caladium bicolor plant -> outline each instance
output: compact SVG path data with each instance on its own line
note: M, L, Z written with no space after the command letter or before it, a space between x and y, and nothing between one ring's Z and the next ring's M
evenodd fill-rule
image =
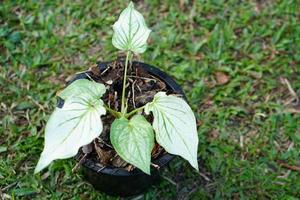
M50 164L53 160L69 158L75 156L81 147L90 143L101 134L103 128L101 119L101 115L110 114L116 117L111 126L110 135L110 140L118 155L127 162L135 166L150 175L151 153L154 146L155 140L168 152L172 154L178 155L185 159L198 171L197 155L198 141L196 122L195 116L187 103L181 98L174 95L168 95L164 92L158 92L154 97L153 101L141 107L129 112L127 110L125 91L127 71L128 66L131 61L133 53L138 54L145 52L147 45L147 40L151 31L146 25L144 18L134 7L132 1L126 9L122 11L119 18L113 26L114 34L112 40L113 45L120 50L125 51L126 55L120 112L107 107L101 99L106 90L103 84L97 83L92 80L82 79L75 81L57 95L64 100L64 104L62 108L56 108L48 120L45 130L45 145L39 161L35 169L35 173L40 171ZM151 125L141 113L142 110L146 115L153 114L153 123Z

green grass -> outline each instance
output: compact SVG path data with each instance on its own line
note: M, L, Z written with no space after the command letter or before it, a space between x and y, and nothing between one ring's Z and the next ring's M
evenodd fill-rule
M296 0L274 0L256 1L220 0L170 1L146 0L137 2L136 6L144 15L148 24L152 30L149 48L141 57L142 61L158 66L171 75L181 84L199 121L199 157L201 157L200 174L196 173L186 162L178 158L171 163L171 167L164 171L161 183L153 187L139 198L145 199L300 199L300 171L290 170L288 166L300 166L300 104L295 105L295 98L288 88L285 79L289 82L296 95L300 96L300 2ZM81 173L73 175L71 170L75 163L72 159L55 162L39 175L34 176L33 171L43 147L43 135L45 124L55 105L55 92L64 87L66 80L76 72L86 70L97 61L108 61L116 58L119 52L111 45L112 30L111 26L127 3L120 1L22 1L1 1L0 8L0 184L4 198L21 199L114 199L96 191L87 183L83 181ZM226 84L218 83L217 77L221 72L229 79Z

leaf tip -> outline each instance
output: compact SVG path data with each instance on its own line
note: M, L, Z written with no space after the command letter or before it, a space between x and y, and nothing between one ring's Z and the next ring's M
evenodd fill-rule
M140 168L142 171L148 175L151 175L150 169L150 165L145 166L144 168Z
M34 171L34 175L38 174L38 173L42 170L36 167Z
M134 4L131 0L128 6L128 8L134 8Z
M39 172L45 168L49 163L46 163L43 158L44 157L41 157L38 162L35 168L34 173L35 174L39 173Z
M191 166L198 172L199 172L199 168L198 163L196 158L195 160L191 161L190 162Z

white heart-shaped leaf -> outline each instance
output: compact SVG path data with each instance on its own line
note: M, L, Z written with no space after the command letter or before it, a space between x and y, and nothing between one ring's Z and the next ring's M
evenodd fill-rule
M154 135L152 127L150 123L141 115L136 115L129 120L124 118L116 119L111 126L110 137L111 142L118 155L127 162L137 167L147 174L150 174L151 152L154 146Z
M164 92L159 92L154 96L154 100L151 102L146 104L145 111L146 114L149 114L151 110L154 117L153 126L155 133L156 141L168 152L172 154L178 155L189 161L189 162L194 168L198 170L197 154L198 146L198 139L196 121L195 117L191 109L187 103L181 98L172 95L168 95Z
M58 94L58 96L65 100L68 98L70 98L82 95L86 96L88 95L92 97L90 98L94 98L96 99L101 97L105 92L105 86L96 82L87 80L88 79L80 79L78 80L77 80L72 83Z
M114 33L112 41L113 45L117 48L121 50L128 51L132 51L136 53L142 53L146 50L147 46L147 40L151 31L146 25L145 21L142 15L138 11L134 9L134 5L131 1L130 3L126 9L124 9L120 15L119 19L117 20L113 26Z
M51 163L54 159L63 159L75 156L77 153L80 147L89 143L95 138L99 136L103 129L102 122L100 116L106 113L102 100L93 98L89 95L84 96L84 93L77 97L68 98L65 101L63 108L56 108L50 117L47 123L45 131L45 146L38 163L35 169L35 173L40 171Z

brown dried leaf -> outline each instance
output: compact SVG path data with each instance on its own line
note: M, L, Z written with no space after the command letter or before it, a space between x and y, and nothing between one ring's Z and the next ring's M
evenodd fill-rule
M136 103L137 106L141 106L146 104L147 103L152 101L154 96L157 92L155 91L148 91L141 94L137 95L136 95L135 99Z
M113 166L118 167L125 167L128 163L122 159L119 155L117 155L113 158L112 162Z
M57 79L57 76L51 76L47 79L49 79L50 83L55 84L53 85L59 84L60 81Z
M157 85L160 90L162 90L166 89L166 84L164 82L160 81L159 82L158 80Z
M91 144L87 144L89 145L84 145L82 148L82 150L84 154L88 154L92 152L93 149Z
M226 73L220 72L216 72L215 74L218 85L223 85L227 83L228 83L229 79L228 75L224 74Z
M280 165L285 168L295 171L300 171L300 166L290 165L286 163L282 162L284 161L279 161Z
M294 108L288 108L284 109L284 112L286 112L294 114L300 114L300 109Z
M210 131L207 136L207 140L210 142L214 141L215 139L219 137L219 131L215 129L211 131Z
M135 168L133 165L128 165L125 169L130 172L131 171Z
M179 6L181 10L184 10L184 0L179 0Z
M93 75L97 76L101 76L101 73L99 67L97 65L93 65L92 68L91 66L89 70L92 72Z
M160 152L160 145L157 143L155 143L155 145L153 149L152 148L151 156L154 158L158 157L157 156Z
M100 147L96 142L95 145L95 149L101 164L106 165L108 165L113 155L113 151L111 150L105 150Z

